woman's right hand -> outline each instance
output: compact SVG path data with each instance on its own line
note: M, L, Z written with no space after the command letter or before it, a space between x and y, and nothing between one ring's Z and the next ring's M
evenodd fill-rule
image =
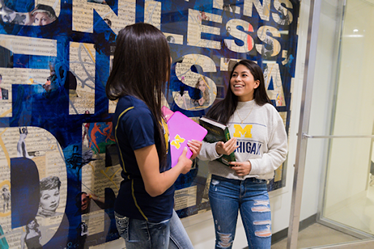
M226 154L224 155L229 155L237 149L239 147L236 144L236 138L231 138L230 140L225 143L221 141L220 141L216 143L216 151L219 155Z
M192 161L186 157L187 151L188 151L187 147L185 147L181 155L178 159L178 163L182 165L183 165L182 168L181 173L184 174L188 173L190 170L192 165Z
M155 144L149 146L138 149L134 151L139 168L144 184L146 192L151 196L154 197L158 196L162 194L173 185L181 173L185 174L188 173L192 165L192 161L186 157L187 151L187 146L183 151L182 155L178 159L178 163L172 168L163 172L160 172L159 158Z

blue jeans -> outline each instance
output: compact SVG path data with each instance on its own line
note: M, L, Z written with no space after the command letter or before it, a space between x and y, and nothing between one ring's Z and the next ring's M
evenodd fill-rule
M193 249L193 246L176 212L173 209L173 214L170 220L168 220L158 223L153 223L142 220L133 219L119 215L120 214L115 213L116 223L119 235L125 239L126 249L148 249L152 248L159 249L165 248L174 249Z
M169 249L193 249L193 246L185 229L183 225L176 212L173 209L173 214L171 219L170 220L170 238Z
M215 248L227 248L231 249L235 236L238 213L239 209L245 231L249 249L271 249L271 213L266 180L251 178L243 180L234 180L212 175L209 192L209 198L214 221L216 237Z

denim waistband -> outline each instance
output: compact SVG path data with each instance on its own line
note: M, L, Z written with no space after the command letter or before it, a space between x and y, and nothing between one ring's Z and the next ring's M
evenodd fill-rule
M245 182L262 183L267 183L267 180L263 179L258 179L254 177L246 178L242 180L236 179L231 179L220 176L214 175L213 173L212 178L212 179L219 180L230 181L228 182L240 184L241 183L244 181Z

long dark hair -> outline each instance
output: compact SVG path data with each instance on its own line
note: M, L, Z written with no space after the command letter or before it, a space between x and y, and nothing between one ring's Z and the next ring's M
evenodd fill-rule
M164 164L166 156L166 149L162 126L161 99L167 83L170 77L171 60L169 47L166 39L163 33L158 29L150 24L142 23L138 23L127 26L119 31L116 41L116 48L114 54L113 67L108 79L106 86L106 95L111 100L116 100L125 95L131 95L136 97L143 101L151 111L155 118L159 134L156 145L161 164Z
M29 225L33 220L35 223L35 227L33 229L40 234L39 225L36 219L34 219L36 218L32 219L27 223L26 228L26 236L30 231Z
M238 103L238 97L232 92L231 87L229 83L225 98L221 101L212 106L207 113L206 116L218 121L224 124L227 124L230 118L234 113L237 107ZM231 80L233 73L235 69L238 65L242 65L249 69L249 70L253 76L255 81L259 79L259 85L254 91L254 95L253 97L257 105L261 106L267 103L272 104L270 99L266 93L265 84L263 73L260 67L255 62L248 60L241 60L234 65L230 74L230 80Z

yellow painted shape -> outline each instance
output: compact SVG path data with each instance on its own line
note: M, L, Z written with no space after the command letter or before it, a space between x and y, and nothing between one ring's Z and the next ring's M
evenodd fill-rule
M174 139L171 143L171 145L176 147L178 149L180 148L180 144L184 142L185 140L185 139L180 137L179 134L177 134Z
M10 167L10 157L8 152L2 139L1 136L7 129L6 127L2 133L0 133L0 145L3 150L4 153L8 163L9 169Z
M0 115L0 117L4 117L8 114L12 112L12 109L10 109L6 111Z

